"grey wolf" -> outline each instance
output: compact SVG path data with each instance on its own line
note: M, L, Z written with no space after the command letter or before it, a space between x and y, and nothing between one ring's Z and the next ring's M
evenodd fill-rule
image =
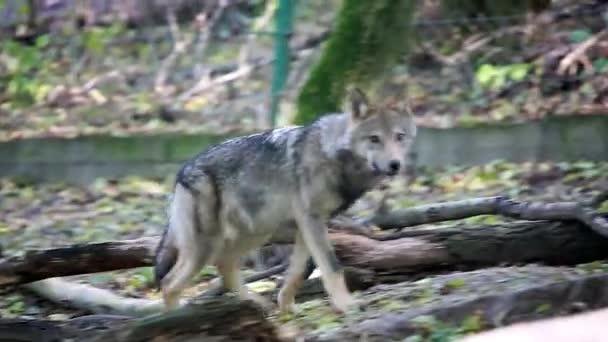
M177 174L173 195L168 211L169 221L157 250L155 273L167 309L176 308L180 294L203 265L215 265L227 290L237 293L239 298L261 299L248 291L239 278L240 257L264 244L278 230L292 229L295 233L294 245L284 283L278 294L279 309L291 312L294 308L294 297L304 279L302 275L311 256L319 269L324 287L335 310L341 313L358 306L358 302L349 292L346 286L342 268L329 241L326 223L333 216L344 211L364 194L385 178L397 175L403 168L407 152L416 134L416 127L409 109L405 106L373 105L360 89L349 90L346 110L342 113L330 113L305 126L286 127L232 139L208 148L184 164Z

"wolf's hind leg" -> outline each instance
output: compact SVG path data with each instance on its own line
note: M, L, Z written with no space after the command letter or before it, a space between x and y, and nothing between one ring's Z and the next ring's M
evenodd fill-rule
M179 304L179 298L184 289L189 285L189 283L200 269L207 264L212 253L212 244L208 242L190 249L181 249L179 252L177 262L168 274L163 278L161 287L166 310L170 310L176 308Z
M290 260L289 266L285 280L278 295L278 301L279 307L282 312L294 312L295 295L304 281L304 274L310 254L301 234L298 232L295 237L295 242Z
M250 291L242 282L240 274L240 259L230 257L228 258L223 258L217 264L218 271L222 278L224 288L229 291L237 294L241 299L245 300L247 299L252 300L261 306L265 309L272 309L272 303L262 296Z

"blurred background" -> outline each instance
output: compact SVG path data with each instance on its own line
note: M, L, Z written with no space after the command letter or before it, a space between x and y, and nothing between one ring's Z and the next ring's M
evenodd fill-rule
M336 22L341 1L313 1L285 2L280 12L281 1L197 0L164 1L62 0L3 0L0 9L1 51L0 82L0 136L4 139L32 136L103 132L256 130L291 123L297 111L294 103ZM432 127L449 127L491 121L509 122L530 120L550 115L576 115L605 114L608 85L604 76L608 66L606 39L606 6L603 1L529 0L506 3L487 1L413 1L412 10L399 4L393 18L378 16L378 22L394 20L395 24L376 34L394 45L400 56L382 71L382 95L408 99L420 125ZM376 58L385 53L380 42L364 52ZM273 110L274 101L280 103L280 110Z

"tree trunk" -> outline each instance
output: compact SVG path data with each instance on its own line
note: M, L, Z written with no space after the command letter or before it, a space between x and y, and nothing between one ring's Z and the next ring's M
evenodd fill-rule
M505 224L473 228L457 227L449 229L435 229L412 231L411 237L405 237L394 240L382 241L359 235L331 232L330 237L337 254L343 265L375 271L405 274L465 268L470 269L507 263L541 262L552 265L569 265L597 260L608 257L608 239L601 237L582 224L571 221L552 222L538 221ZM65 276L115 270L153 265L155 247L158 242L158 238L145 238L136 240L109 242L30 252L21 257L8 258L0 261L0 287L16 285L52 277ZM279 242L288 243L288 239L282 236Z
M327 44L319 61L313 68L297 99L297 113L295 124L307 124L322 115L339 110L346 88L352 83L364 88L384 75L407 49L412 30L410 24L414 15L417 1L405 0L381 0L371 1L345 0L338 15L336 27Z

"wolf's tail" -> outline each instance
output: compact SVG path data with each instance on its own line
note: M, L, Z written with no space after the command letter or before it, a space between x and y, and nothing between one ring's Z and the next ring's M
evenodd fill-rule
M154 276L156 288L160 290L162 281L176 264L180 249L185 247L183 240L187 241L192 240L193 225L196 223L194 206L195 204L191 192L178 182L175 187L168 212L168 224L162 236L156 251Z
M157 290L160 290L162 279L166 276L176 263L178 252L177 248L174 245L170 230L171 225L169 223L163 234L156 250L155 260L154 275L155 285Z

